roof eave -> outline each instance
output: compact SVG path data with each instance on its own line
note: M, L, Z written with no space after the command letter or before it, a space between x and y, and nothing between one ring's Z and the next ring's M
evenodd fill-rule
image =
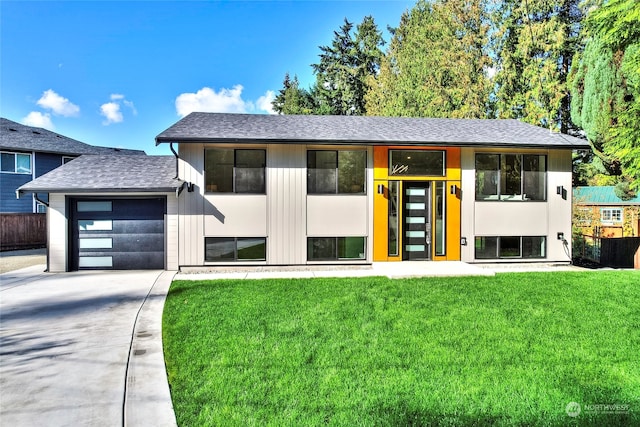
M588 143L582 144L573 144L568 142L564 144L537 143L525 143L527 144L504 142L458 142L424 141L381 140L379 141L363 140L333 139L334 140L320 139L305 139L297 138L293 139L281 138L274 139L268 138L219 138L197 137L166 137L158 136L155 140L157 145L164 143L175 143L179 144L184 143L251 144L296 144L319 145L360 145L383 146L440 146L463 147L495 147L518 148L538 148L561 149L581 149L590 147Z

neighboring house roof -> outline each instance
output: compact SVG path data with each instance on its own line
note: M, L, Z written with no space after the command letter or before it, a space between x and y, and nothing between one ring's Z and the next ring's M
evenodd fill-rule
M636 205L640 204L640 196L638 196L629 200L623 200L616 196L614 189L614 186L584 186L582 187L577 187L573 189L573 197L576 203L582 205Z
M266 143L300 143L333 144L337 143L387 145L511 146L519 147L589 148L588 141L564 134L552 133L546 129L511 119L504 120L492 119L461 119L349 116L275 115L204 113L196 112L188 115L157 136L156 143L185 142Z
M176 159L172 156L129 156L97 155L83 155L18 188L18 192L49 193L65 193L107 191L120 192L167 192L176 190L183 185L183 181L174 178L176 171Z
M124 149L105 147L93 146L56 133L45 129L23 125L5 118L0 118L0 150L10 150L42 152L66 155L101 154L129 154L144 155L145 151L139 150Z

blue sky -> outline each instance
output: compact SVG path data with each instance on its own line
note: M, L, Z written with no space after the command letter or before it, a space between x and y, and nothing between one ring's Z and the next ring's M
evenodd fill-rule
M402 13L414 5L415 1L299 1L113 1L105 2L83 1L0 1L0 115L20 123L47 128L64 135L94 145L142 149L149 154L169 154L168 147L155 147L154 137L191 111L243 112L267 115L271 98L281 87L285 72L296 74L305 88L314 82L310 64L317 62L320 45L328 45L345 17L357 24L367 15L372 15L387 40L387 26L397 26Z

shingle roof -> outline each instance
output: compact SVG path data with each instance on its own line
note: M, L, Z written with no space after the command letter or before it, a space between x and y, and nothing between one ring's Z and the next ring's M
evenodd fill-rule
M144 151L140 150L120 149L116 148L93 146L56 133L45 129L23 125L5 118L0 118L0 149L5 150L15 150L53 153L67 155L98 154L128 154L145 155Z
M176 170L176 159L172 156L129 156L97 155L83 155L18 188L19 192L31 192L46 193L112 191L117 192L168 192L173 191L182 186L183 181L174 178Z
M157 136L156 143L184 142L271 143L297 143L334 144L339 143L385 145L420 145L493 146L584 148L589 146L587 141L564 134L551 133L546 129L523 123L517 120L416 118L396 117L346 116L275 115L231 114L194 112L188 115Z
M573 198L577 204L588 205L636 205L640 204L640 196L625 201L616 196L614 189L614 186L584 186L582 187L577 187L573 189Z

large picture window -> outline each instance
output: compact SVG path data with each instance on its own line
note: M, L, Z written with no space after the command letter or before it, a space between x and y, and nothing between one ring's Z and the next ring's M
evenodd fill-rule
M366 241L365 237L310 237L308 240L307 256L309 261L344 260L364 260L366 255Z
M207 192L220 192L265 194L265 175L266 151L261 149L216 149L205 149L205 183Z
M475 259L541 259L546 257L546 236L477 236L475 239Z
M31 156L30 154L6 152L0 152L0 171L3 173L30 174L32 173Z
M389 157L389 175L396 176L445 176L445 151L407 150L390 150Z
M520 201L525 200L542 201L546 200L546 155L498 154L476 154L475 163L475 173L476 200L491 200Z
M266 260L266 238L244 238L222 237L218 238L208 237L205 240L205 262L216 262L255 261L262 261Z
M307 154L307 192L310 194L365 194L366 168L366 151L362 150L354 151L350 151L342 150L338 151L318 150L310 150Z

